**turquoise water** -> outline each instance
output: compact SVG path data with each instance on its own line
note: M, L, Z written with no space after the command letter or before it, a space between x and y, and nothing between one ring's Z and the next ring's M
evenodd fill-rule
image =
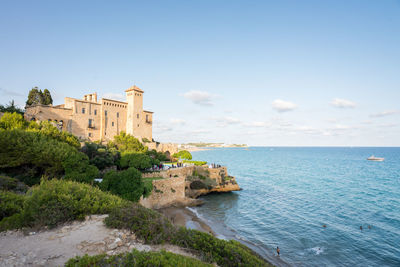
M248 150L240 148L216 149L193 152L194 159L205 160L228 166L228 174L235 176L243 191L225 194L216 194L203 197L205 204L194 209L204 219L224 238L235 238L247 243L265 257L277 265L310 266L400 266L400 148L323 148L253 147ZM372 162L365 159L371 155L385 158L385 162ZM280 247L281 253L280 259L275 254L276 245Z

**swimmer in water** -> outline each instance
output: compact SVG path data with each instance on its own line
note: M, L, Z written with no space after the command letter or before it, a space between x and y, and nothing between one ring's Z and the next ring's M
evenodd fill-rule
M363 227L361 225L360 228L361 232L363 229Z
M323 224L322 227L325 228L327 227L326 224Z
M371 229L372 228L371 225L368 225L368 229Z
M278 246L276 250L277 251L277 255L280 256L280 250Z

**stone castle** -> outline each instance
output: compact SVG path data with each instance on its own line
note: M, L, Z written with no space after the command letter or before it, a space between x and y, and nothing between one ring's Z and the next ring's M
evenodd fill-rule
M136 86L133 86L126 90L126 102L103 98L98 101L96 93L84 95L84 99L78 99L66 97L63 104L55 106L49 105L36 105L27 107L24 115L26 120L31 121L51 121L57 124L59 129L70 132L82 140L97 141L110 141L122 131L132 135L138 139L151 149L156 149L157 151L173 153L177 152L177 146L172 144L161 144L153 142L152 130L153 112L144 110L143 107L143 90Z
M25 118L28 120L34 120L41 121L46 120L55 122L61 129L69 132L82 139L93 141L105 140L104 141L112 140L114 136L123 131L134 136L140 140L152 141L152 118L153 112L143 110L143 92L138 86L133 86L126 90L126 102L103 98L98 102L96 93L85 95L83 99L77 99L66 97L64 104L55 106L37 105L26 108Z

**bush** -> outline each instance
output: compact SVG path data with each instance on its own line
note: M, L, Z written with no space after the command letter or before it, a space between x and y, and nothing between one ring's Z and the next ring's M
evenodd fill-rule
M178 158L187 160L191 160L192 158L192 156L190 152L186 150L182 150L177 153L173 154L174 159L175 158Z
M133 167L139 170L144 170L152 167L152 159L147 154L143 153L130 152L126 152L121 154L120 167L123 168Z
M100 267L117 266L164 266L195 267L212 266L212 265L204 263L196 259L191 258L184 256L178 255L168 252L164 251L158 252L140 252L135 249L131 252L108 257L106 254L91 256L86 255L81 257L77 257L69 260L66 264L66 267L79 267L96 266Z
M153 159L159 162L166 161L170 160L169 159L165 153L159 152L158 152L154 149L150 150L145 153L150 156ZM158 165L159 163L158 164L154 163L152 164Z
M25 128L27 124L22 115L16 112L12 113L6 112L0 119L0 128L6 130L20 129L24 129Z
M42 121L39 123L33 121L29 123L29 125L27 129L29 131L36 131L41 133L42 134L54 139L68 144L78 149L81 147L80 143L78 138L69 132L63 131L54 126L52 122L44 121Z
M95 178L99 176L99 171L94 165L90 165L88 159L86 155L82 153L74 153L62 163L65 171L65 179L81 182L91 183Z
M206 261L211 263L215 262L220 266L272 266L248 248L240 243L232 240L228 241L219 239L209 234L194 230L189 230L183 227L179 228L175 226L165 217L157 212L143 207L137 204L118 208L110 213L105 220L106 226L113 228L128 229L134 232L136 236L148 243L153 244L160 244L166 242L175 245L190 249L196 252Z
M138 139L131 135L124 133L126 132L120 131L122 132L118 135L114 136L114 142L110 143L109 142L109 146L115 146L118 150L122 152L126 151L137 152L146 152L148 148L143 145Z
M125 207L113 210L105 220L106 226L111 228L128 229L134 232L136 236L148 243L153 244L159 244L170 241L175 232L175 228L170 221L159 213L150 209L145 208L139 204L134 203Z
M68 178L72 180L89 181L94 178L96 170L89 166L89 162L87 156L77 150L73 147L64 142L56 140L38 131L26 131L18 129L12 130L0 130L0 163L0 170L10 173L16 173L24 177L24 182L30 186L38 182L41 176L60 177L66 173Z
M113 209L125 203L122 199L102 191L89 185L75 182L54 179L49 181L43 180L39 185L34 187L28 191L26 198L24 202L22 211L10 217L3 219L0 223L0 231L16 228L27 227L41 227L43 226L54 227L61 223L83 218L87 215L92 214L104 214L108 213Z
M25 196L11 192L4 191L0 191L0 222L3 218L8 217L21 212L23 207L23 204L25 200Z
M82 152L86 154L89 158L89 160L90 164L95 165L98 169L103 170L108 167L110 167L116 165L120 158L120 154L115 148L113 149L109 149L108 147L92 142L85 142L85 144L81 149Z
M118 195L125 199L132 201L137 202L143 194L145 189L142 180L141 176L142 176L140 172L134 168L130 168L123 171L118 171L112 170L106 173L103 180L100 184L100 188L105 191L109 191L114 194Z
M20 193L24 193L28 190L28 186L22 182L17 179L2 175L0 175L0 190L11 191Z

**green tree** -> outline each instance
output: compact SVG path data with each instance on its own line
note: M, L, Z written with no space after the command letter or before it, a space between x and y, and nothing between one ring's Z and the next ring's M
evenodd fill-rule
M42 91L37 87L34 87L29 91L28 98L26 102L27 107L28 106L40 104L42 103L43 95Z
M30 186L39 182L41 176L56 177L61 177L65 174L67 179L90 182L97 176L98 172L97 168L89 164L89 161L86 155L80 152L74 147L64 142L59 141L37 131L25 131L17 128L13 130L0 130L0 172L10 173Z
M174 154L173 157L176 158L188 160L191 160L192 158L192 156L190 152L186 150L183 150L179 151L180 152Z
M81 147L80 143L78 138L72 134L64 131L59 130L58 128L53 125L53 123L46 121L42 121L39 123L33 121L31 122L30 122L27 130L30 131L37 131L41 132L41 133L59 141L65 142L66 143L78 149Z
M43 98L42 98L43 100L42 104L47 105L51 105L53 104L53 100L51 95L48 89L44 89L43 94L42 93Z
M105 191L109 191L114 194L118 195L125 199L136 202L140 199L144 192L144 186L141 173L135 168L130 168L123 171L118 172L113 170L106 173L105 176L100 184L100 188Z
M152 167L153 163L153 161L151 157L144 153L129 152L125 152L121 154L120 167L123 168L133 167L139 170L144 170Z
M10 113L6 112L0 119L0 128L6 130L19 129L23 129L25 128L27 124L22 115L15 112L14 113Z
M127 134L123 131L118 135L114 136L114 142L110 144L110 146L112 145L116 146L118 150L122 152L126 151L137 152L145 152L149 149L143 145L138 139L133 136L129 134Z
M0 105L0 112L6 113L5 112L13 113L15 112L22 115L24 114L24 111L20 108L16 106L14 100L11 100L8 105Z

